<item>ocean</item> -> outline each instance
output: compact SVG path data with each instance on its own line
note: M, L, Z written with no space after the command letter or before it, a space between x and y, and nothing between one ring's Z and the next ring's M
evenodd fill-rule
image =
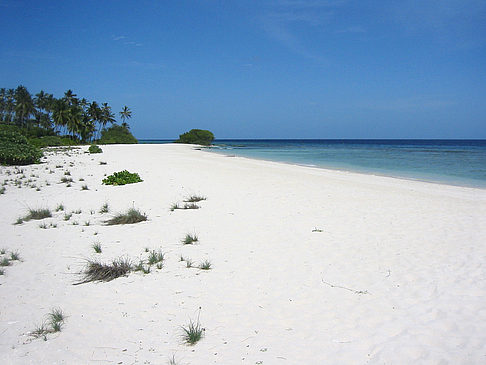
M418 180L470 187L486 188L486 140L386 140L316 139L278 139L221 139L214 141L214 146L207 149L216 153L323 168L349 171ZM140 143L165 143L170 142L165 140L141 140Z

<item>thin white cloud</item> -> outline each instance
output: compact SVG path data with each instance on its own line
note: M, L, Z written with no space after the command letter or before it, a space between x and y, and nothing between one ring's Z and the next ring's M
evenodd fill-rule
M122 40L127 38L127 37L123 35L118 35L120 36L113 36L112 40L113 39L115 41L117 41Z
M281 0L270 3L266 12L260 18L262 27L269 36L290 50L305 57L320 61L325 61L319 53L311 49L298 35L296 28L313 28L318 31L328 24L332 16L333 9L343 3L343 1L326 1L304 0Z

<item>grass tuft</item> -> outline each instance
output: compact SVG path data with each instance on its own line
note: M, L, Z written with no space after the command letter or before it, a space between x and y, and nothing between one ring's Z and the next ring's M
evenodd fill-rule
M21 220L25 221L36 220L40 220L46 218L52 217L52 213L49 209L45 208L46 209L29 209L29 213Z
M58 204L57 208L56 206L56 211L64 211L65 208L63 204Z
M64 219L65 221L69 221L71 219L72 215L72 213L68 213L64 214Z
M130 208L126 213L120 213L115 216L111 219L104 222L108 225L131 224L132 224L140 222L145 221L147 220L147 216L145 214L134 208Z
M106 213L110 212L109 211L109 207L108 203L104 203L99 212L103 214Z
M18 252L11 252L10 256L10 260L13 261L18 261L20 260L20 256Z
M208 260L203 261L199 266L199 269L204 270L210 270L212 266L211 262Z
M49 323L53 332L60 332L63 324L64 324L65 316L61 309L57 308L54 308L48 315Z
M183 244L192 244L196 242L198 242L198 236L195 234L186 234L185 238L182 241Z
M114 260L109 264L107 264L92 260L88 260L85 268L82 274L83 276L80 282L75 283L75 285L95 281L105 281L105 282L113 280L121 276L125 276L133 270L132 264L130 260L126 258L119 258Z
M186 344L193 345L195 344L201 339L204 332L204 328L202 328L199 322L200 321L194 322L193 323L192 319L187 327L182 327L184 333L183 334L183 338Z
M207 197L195 195L192 195L190 196L184 200L184 202L193 203L199 202L207 199L205 198Z
M194 203L187 203L185 204L184 204L183 208L184 210L191 209L198 209L201 207Z
M93 244L92 247L96 253L102 253L101 243L97 242Z
M3 267L10 266L11 264L10 260L7 258L5 257L0 260L0 266Z
M149 255L148 262L149 265L153 265L158 263L163 262L164 258L164 252L163 254L160 250L158 251L152 250Z
M82 191L87 190L89 190L88 186L85 184L86 185L82 185L81 189Z

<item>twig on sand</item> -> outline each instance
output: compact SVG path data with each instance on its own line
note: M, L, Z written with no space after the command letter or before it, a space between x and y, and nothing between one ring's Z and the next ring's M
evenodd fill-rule
M368 290L362 291L360 291L349 288L342 286L332 284L328 282L324 281L324 279L321 279L321 280L324 284L328 285L333 288L339 288L347 290L352 292L356 294L372 294L367 291Z

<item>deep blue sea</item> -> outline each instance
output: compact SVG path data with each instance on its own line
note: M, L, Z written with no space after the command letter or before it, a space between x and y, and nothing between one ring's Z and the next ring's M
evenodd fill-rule
M486 188L486 140L334 140L297 140L273 140L215 140L214 145L210 150L217 153L317 167L366 173L464 186ZM140 143L165 143L169 141L144 140Z

